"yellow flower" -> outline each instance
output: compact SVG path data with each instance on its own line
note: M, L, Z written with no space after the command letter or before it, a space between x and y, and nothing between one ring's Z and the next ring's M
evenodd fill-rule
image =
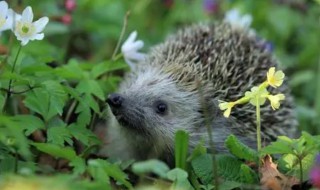
M224 114L224 117L228 118L230 116L231 110L235 105L235 102L222 102L218 104L220 105L219 106L220 110L225 110L223 116Z
M273 110L278 109L279 109L280 105L280 101L285 99L285 95L283 94L279 94L275 95L268 95L267 97L269 100L271 104L271 106Z
M258 98L259 104L259 105L263 105L265 103L266 99L266 98L269 93L265 88L260 89L259 87L255 86L251 88L251 91L247 91L245 94L245 98L246 97L250 99L250 103L255 106L256 106L257 100Z
M276 88L282 85L285 75L281 70L275 72L275 67L271 67L267 73L267 81L269 85L275 88Z

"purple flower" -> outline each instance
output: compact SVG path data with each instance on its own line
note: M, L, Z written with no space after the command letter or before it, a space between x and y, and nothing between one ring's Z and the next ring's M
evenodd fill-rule
M203 0L203 7L205 11L209 14L210 14L214 13L218 11L219 5L217 1L218 0Z
M310 179L312 183L315 186L313 187L320 188L320 155L319 153L316 157L315 161L315 165L314 166L311 170L310 175Z

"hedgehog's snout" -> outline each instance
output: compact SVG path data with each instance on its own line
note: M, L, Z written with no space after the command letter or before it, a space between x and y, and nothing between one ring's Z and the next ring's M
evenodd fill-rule
M107 103L113 108L120 108L122 106L124 99L122 95L115 93L113 93L109 95L107 99Z

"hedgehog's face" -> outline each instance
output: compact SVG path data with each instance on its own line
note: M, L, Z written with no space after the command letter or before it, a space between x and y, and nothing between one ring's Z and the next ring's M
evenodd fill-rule
M140 72L136 77L128 77L127 79L122 85L118 93L109 95L108 100L111 110L121 127L135 131L136 131L142 134L158 134L158 136L168 135L173 137L174 133L177 129L188 129L196 125L202 117L199 112L200 108L200 103L199 96L195 93L184 91L178 88L173 80L168 74L161 74L157 69L154 68Z

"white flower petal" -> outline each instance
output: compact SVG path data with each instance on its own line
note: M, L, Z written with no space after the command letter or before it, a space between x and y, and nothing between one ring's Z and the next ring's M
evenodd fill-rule
M251 24L252 20L252 19L251 15L245 14L247 15L242 16L241 20L240 18L241 23L240 21L241 26L246 27L244 28L249 28Z
M21 41L21 45L24 46L29 42L29 39L24 39L26 38L19 40Z
M230 23L233 28L241 28L246 29L250 28L250 27L252 20L252 16L248 14L244 15L241 15L239 11L237 9L233 9L229 11L228 11L225 16L225 22L226 22Z
M136 50L140 49L144 46L144 42L140 40L137 41L132 43L132 49Z
M29 6L25 8L22 13L21 21L24 22L31 23L33 20L33 15L32 8Z
M45 27L49 21L49 18L47 17L43 17L38 20L34 22L35 28L36 26L36 31L37 33L42 32Z
M127 56L128 58L133 60L140 61L144 60L146 56L146 54L137 52L134 52L132 53Z
M44 38L44 34L42 33L38 34L36 34L30 37L30 40L42 40Z
M134 63L129 59L125 57L125 60L127 64L128 64L132 71L133 69L134 71L135 65L135 63Z
M137 36L137 31L133 31L129 36L125 43L128 42L126 43L130 43L134 42Z
M0 1L0 17L5 18L6 18L8 9L8 3L7 5L6 1Z

